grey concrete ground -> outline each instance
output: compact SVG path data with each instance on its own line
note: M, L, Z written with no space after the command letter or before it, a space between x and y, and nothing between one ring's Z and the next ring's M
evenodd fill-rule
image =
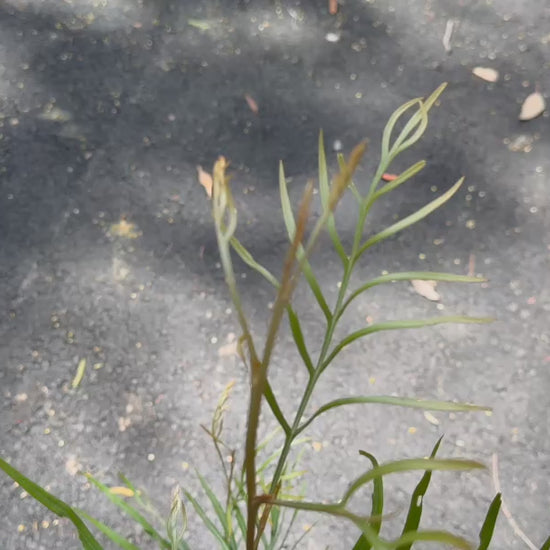
M355 283L384 270L429 269L485 275L491 282L475 287L440 285L441 305L426 301L405 284L383 287L357 302L341 330L364 326L367 317L377 320L453 313L496 316L491 326L443 326L429 330L379 335L350 347L320 385L313 401L319 404L336 396L379 393L466 400L494 407L493 414L425 416L420 412L356 406L332 413L311 426L312 445L306 456L308 496L319 499L337 499L351 477L367 467L356 450L368 449L382 461L427 454L440 434L445 434L442 456L469 456L489 463L494 452L499 456L501 486L512 515L538 546L550 532L549 438L550 382L549 205L549 113L529 122L518 122L519 106L529 93L550 91L550 9L546 1L341 1L339 16L329 16L325 0L174 1L162 0L4 0L0 5L0 312L0 362L1 410L0 453L54 493L104 519L146 549L153 546L74 472L82 467L112 484L121 470L166 510L174 483L197 488L191 467L196 466L216 485L215 456L199 423L208 423L218 394L230 380L235 380L227 437L238 447L246 405L247 373L234 357L219 352L237 329L219 267L208 202L195 174L197 163L209 168L219 153L231 159L242 240L259 261L276 270L285 250L285 235L278 203L277 162L283 158L295 197L307 179L315 176L317 131L324 129L329 150L340 141L346 151L365 136L371 145L356 182L366 187L376 165L381 132L389 114L406 99L427 94L444 80L450 84L422 142L395 164L395 173L424 157L428 169L374 211L367 230L371 232L416 209L464 175L467 183L448 205L411 230L373 250L357 272ZM72 529L0 476L0 549L80 548ZM474 539L495 489L489 472L464 475L436 474L426 503L425 527L443 526ZM273 386L288 416L306 380L284 331L272 370ZM245 305L260 336L274 292L239 262ZM348 549L357 534L347 525L325 518L299 547ZM310 347L316 351L323 326L311 295L302 287L296 297ZM397 528L416 476L388 478L388 510L402 513L388 522L389 533ZM326 246L318 253L313 267L333 299L341 275L337 258ZM493 548L507 550L527 547L501 516ZM193 515L189 526L196 549L214 547ZM344 202L339 222L346 242L352 237L352 202ZM498 69L500 80L493 85L471 75L475 65ZM80 359L89 364L79 388L70 389ZM257 101L258 115L247 106L245 93ZM314 520L305 516L297 523L297 533ZM447 52L441 38L453 26Z

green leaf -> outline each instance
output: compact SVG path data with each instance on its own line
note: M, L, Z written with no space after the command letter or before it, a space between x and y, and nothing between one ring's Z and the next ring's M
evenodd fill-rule
M82 543L84 550L102 550L101 546L86 526L82 520L73 508L50 493L32 481L0 457L0 467L4 472L21 486L26 492L56 515L60 517L66 517L71 521L77 530L79 538Z
M79 509L78 511L79 515L80 515L91 523L100 531L113 542L125 550L140 550L138 547L130 542L124 537L117 532L106 525L102 522L94 518L88 514L84 511Z
M210 501L219 520L223 528L225 535L224 539L229 540L233 538L233 542L236 544L232 535L230 527L227 521L227 516L225 511L220 502L204 478L200 474L197 470L196 474L206 495Z
M423 499L428 489L431 478L432 472L431 470L427 470L415 488L412 495L406 520L402 533L403 535L409 532L417 532L420 523L423 507ZM431 459L434 459L441 443L443 436L441 436L435 445L430 456ZM412 542L408 543L405 543L398 547L398 550L411 550Z
M396 124L400 117L408 110L412 107L421 103L421 98L416 98L406 102L393 112L388 121L383 132L381 156L383 160L390 156L390 147L391 135Z
M292 334L298 350L303 361L310 375L314 372L314 367L310 356L306 346L300 322L298 316L290 306L287 309L287 313L289 318L289 322Z
M319 285L317 280L314 275L308 260L305 257L305 251L303 245L299 244L296 255L303 273L317 301L327 320L330 320L332 314ZM295 236L296 226L287 187L283 164L281 161L280 165L279 178L280 197L283 216L289 239L292 242Z
M319 186L322 205L325 211L329 208L329 198L330 194L329 179L325 150L322 130L319 135L318 154ZM327 228L334 246L344 265L345 266L348 260L347 255L344 249L336 229L334 213L330 213L327 220Z
M194 508L197 513L207 528L210 532L216 539L219 543L222 550L231 550L231 548L226 541L223 536L223 535L212 521L208 517L208 516L204 510L197 501L188 491L184 491L186 498L190 501Z
M550 550L550 535L543 544L540 550Z
M279 288L279 283L275 277L264 267L256 261L250 253L236 238L237 237L232 237L230 241L232 247L246 264L250 267L256 271L261 275L276 288Z
M381 476L373 480L373 487L371 511L370 518L379 517L381 518L378 522L373 524L373 528L377 536L380 531L382 523L383 505L384 501L383 492L383 480ZM367 539L363 533L357 541L352 550L371 550L372 544ZM366 451L360 450L359 453L363 456L367 457L371 462L374 468L379 467L379 464L374 456Z
M420 101L418 111L410 119L403 129L400 135L396 140L393 147L394 155L397 155L411 146L418 141L423 134L428 124L428 114L431 108L447 86L444 82L425 100ZM414 135L412 133L414 129Z
M448 273L436 272L419 272L414 271L410 272L401 272L391 273L377 277L364 284L353 292L347 299L336 316L339 318L354 299L367 290L378 285L400 281L425 280L432 280L440 282L469 283L481 283L487 280L485 278L473 277Z
M182 501L180 488L177 486L173 493L170 510L166 523L166 526L168 538L171 544L171 550L177 550L182 544L187 526L187 516L185 508Z
M429 471L439 470L446 471L451 470L462 471L474 469L481 469L485 466L477 461L458 459L423 459L406 459L387 463L373 469L357 478L350 486L347 490L340 503L340 506L345 506L357 490L367 483L378 477L395 473L412 471L417 470Z
M394 548L399 548L404 544L411 544L418 541L435 542L442 544L450 545L461 550L472 550L472 546L468 541L463 538L444 531L427 531L420 531L408 532L400 537L399 539L393 542Z
M403 172L394 180L389 182L381 188L375 192L373 199L376 200L385 194L393 190L399 186L407 181L419 172L425 167L426 163L425 161L420 161L415 164Z
M479 534L480 543L477 550L488 550L494 531L495 526L502 502L501 494L499 492L492 501Z
M476 324L492 322L492 318L478 318L462 316L443 316L439 317L416 320L404 320L390 321L374 324L354 332L343 339L334 349L321 367L323 371L334 359L343 348L362 337L378 332L388 330L395 330L421 328L442 324L454 323L461 324Z
M305 423L301 425L297 432L300 433L320 415L332 409L343 406L357 404L379 404L427 410L454 412L487 411L492 409L486 407L463 403L433 400L426 400L414 398L408 398L389 396L359 396L355 397L340 398L332 401L320 407Z
M118 507L136 522L141 525L144 530L150 537L158 542L164 549L171 550L171 545L169 541L163 538L142 514L124 500L111 492L109 487L105 485L96 479L90 474L86 472L85 477L102 492Z
M282 411L279 406L269 382L266 382L264 396L270 407L279 424L283 430L285 434L290 433L291 428L286 420Z
M358 259L366 249L388 238L423 219L441 206L451 198L456 193L463 183L464 178L460 178L450 189L437 198L415 212L383 230L370 238L360 247L357 257Z

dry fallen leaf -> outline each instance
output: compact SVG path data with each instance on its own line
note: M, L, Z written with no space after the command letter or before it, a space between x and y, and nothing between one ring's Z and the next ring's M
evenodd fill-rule
M213 181L212 176L208 172L204 171L200 164L197 168L199 182L204 188L206 192L208 197L211 198L212 196Z
M238 343L237 341L233 341L220 347L218 350L218 354L221 358L222 357L238 356Z
M438 419L430 412L428 411L424 411L424 416L427 421L433 425L439 425L440 423Z
M382 180L388 182L390 182L395 180L399 177L395 174L385 173L382 176Z
M121 486L114 486L116 487L111 487L109 490L110 493L115 495L127 497L133 497L134 495L134 491L127 487Z
M436 281L426 280L412 280L411 282L414 289L416 293L424 297L429 300L434 301L439 301L440 297L439 293L435 289Z
M253 113L257 115L259 111L259 108L257 103L254 99L253 97L248 94L244 94L246 95L244 96L248 106Z
M134 239L140 236L140 232L136 230L136 226L132 223L130 223L123 217L118 223L111 225L110 229L110 233L114 236L126 238L130 239Z
M67 460L65 464L65 468L68 474L74 477L82 468L81 464L78 461L74 456L70 456Z
M519 120L524 121L531 120L537 117L543 113L546 107L544 98L540 92L536 92L529 95L525 100L521 108L521 111L519 116Z
M485 67L475 67L472 71L474 75L483 80L494 83L498 81L499 77L499 72L493 68Z
M86 358L81 358L77 366L77 371L75 376L71 384L73 389L77 388L83 379L86 368L87 362Z

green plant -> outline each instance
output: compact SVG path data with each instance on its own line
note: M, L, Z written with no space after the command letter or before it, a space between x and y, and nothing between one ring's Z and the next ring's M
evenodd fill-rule
M435 470L470 470L484 467L480 463L469 460L436 458L441 439L436 444L429 458L408 459L380 464L370 452L358 451L369 461L371 468L350 483L339 501L329 504L304 500L304 488L295 487L302 473L299 469L301 454L292 459L291 449L303 448L303 434L315 419L335 408L350 405L375 404L443 411L480 411L486 408L463 403L422 400L410 397L372 396L336 397L306 418L305 414L320 377L329 375L331 365L345 347L362 338L381 331L426 327L444 323L485 323L490 319L459 316L446 316L417 320L391 320L363 327L334 343L335 332L342 315L354 300L372 287L397 281L427 280L470 283L482 282L480 278L432 272L400 272L379 276L350 291L351 276L359 261L370 248L421 220L448 201L461 186L463 179L423 208L369 237L364 237L366 218L378 200L410 179L424 167L425 161L417 162L392 181L384 182L382 177L396 157L419 140L428 125L428 114L444 89L444 84L426 99L415 99L406 103L391 116L383 133L381 159L370 185L364 193L352 180L366 148L366 143L358 144L347 161L339 155L339 174L330 182L322 135L319 141L319 185L322 213L305 238L314 186L311 182L306 186L297 213L293 212L282 163L279 180L283 216L290 243L279 279L258 263L235 236L239 218L229 186L226 161L222 156L214 165L212 207L218 245L226 282L236 311L241 330L238 351L250 374L249 406L242 468L236 467L238 454L222 440L224 412L231 387L226 389L219 401L210 427L204 428L211 438L220 461L225 490L222 500L198 471L197 476L210 510L187 490L183 493L220 548L233 550L262 548L283 549L299 511L311 511L343 518L351 523L358 537L353 549L408 550L417 540L449 545L459 548L474 548L463 538L443 530L419 529L425 495ZM174 492L164 535L152 524L158 524L158 514L129 481L122 476L127 499L86 473L89 480L163 548L174 550L186 550L189 546L185 539L186 514L180 489ZM285 316L309 379L291 420L285 417L269 381L269 368L278 333ZM233 252L274 286L276 295L264 345L259 347L253 336L241 300L233 268ZM68 517L77 529L84 548L95 550L101 547L84 523L85 518L111 541L124 549L136 549L135 545L82 510L76 510L55 498L1 459L0 467L34 497L57 514ZM402 534L391 540L380 535L384 517L384 479L386 475L418 470L424 472L412 495ZM342 265L342 280L335 303L331 307L308 261L325 227ZM312 358L298 313L292 305L293 293L302 275L310 289L325 321L325 332L319 355ZM335 211L341 197L349 190L356 199L358 219L351 247L347 250L336 228ZM496 494L479 533L478 550L489 548L502 499ZM279 425L279 430L261 443L257 442L261 408L265 400ZM363 486L372 483L372 500L369 512L359 515L349 508L350 501ZM398 122L402 127L395 138L394 131ZM274 444L278 437L282 440L279 448Z

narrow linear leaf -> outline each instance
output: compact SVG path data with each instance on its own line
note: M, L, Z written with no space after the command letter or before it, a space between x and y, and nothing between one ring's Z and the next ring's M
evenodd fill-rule
M382 477L373 479L373 487L371 511L370 516L382 518L384 498L383 495L383 481ZM357 541L352 550L371 550L372 544L367 539L363 533ZM370 460L374 468L379 467L379 463L373 455L365 451L361 450L358 452ZM377 535L380 531L382 523L382 519L377 523L373 523L373 529Z
M278 404L270 384L268 380L266 383L264 393L265 398L269 405L272 411L280 426L283 430L285 434L290 433L291 428Z
M256 271L261 275L271 284L276 288L279 288L279 283L276 278L267 269L257 262L246 248L233 236L230 241L233 248L245 263L250 267Z
M1 458L0 459L0 467L4 472L21 486L26 492L56 515L60 517L66 517L71 521L77 530L79 538L82 543L84 550L102 550L101 546L91 533L77 513L73 508L50 493L32 481L19 471Z
M396 141L393 148L396 154L397 154L411 146L422 136L427 126L429 112L433 106L445 89L448 83L443 83L425 100L421 100L419 104L419 110L411 118ZM408 137L416 126L419 126L411 137Z
M415 488L412 495L404 527L401 535L403 535L409 532L417 532L420 523L423 507L423 499L428 489L431 479L432 471L428 470L424 474L420 481ZM443 436L441 436L436 443L429 458L434 459L440 446ZM412 542L402 544L398 548L398 550L409 550L412 546Z
M480 283L488 281L484 278L438 272L420 272L413 271L409 272L401 272L391 273L377 277L367 282L354 291L347 299L337 316L340 317L351 302L361 294L371 288L378 285L401 281L426 280L431 280L439 282L470 283Z
M443 544L450 545L461 550L472 550L472 544L463 538L445 531L427 531L421 531L409 532L401 536L398 540L394 541L394 548L400 548L404 544L413 543L418 541L433 542Z
M426 100L422 100L419 104L419 111L413 115L394 144L393 150L396 155L408 148L418 141L423 134L427 126L429 112L435 103L446 88L447 83L442 83ZM415 133L408 137L414 129Z
M474 469L483 469L484 465L476 461L459 459L406 459L387 463L375 468L360 476L349 486L340 503L340 506L345 506L357 490L367 483L378 477L395 473L412 471L416 470L431 471L437 470L446 471L451 470L462 471Z
M164 539L141 513L121 498L111 492L109 487L105 485L96 479L90 474L86 472L85 477L102 492L109 498L109 500L124 512L136 522L140 524L146 533L153 539L162 545L163 548L170 550L171 546L168 540Z
M390 158L394 158L403 151L410 147L419 140L426 130L428 123L428 110L421 100L418 105L418 110L411 117L404 127L395 141L390 152Z
M138 547L130 542L124 537L117 532L106 525L100 521L94 518L88 514L84 511L79 509L78 512L80 516L81 516L91 523L101 532L108 538L113 542L125 550L140 550Z
M462 412L485 411L491 410L490 408L481 406L463 403L433 400L427 400L412 398L388 396L359 396L336 399L320 407L299 429L297 433L301 432L319 416L324 413L332 409L343 406L358 404L378 404L418 409L449 412Z
M310 356L306 346L300 322L298 316L290 306L287 309L287 313L289 318L289 322L292 334L298 350L303 361L310 375L314 372L314 367Z
M391 135L396 124L400 117L408 110L412 107L421 103L421 98L416 98L406 102L393 112L388 121L383 132L382 141L382 150L381 152L382 160L389 156Z
M383 230L366 241L361 247L358 253L357 258L368 248L388 238L423 219L441 206L451 198L458 190L464 182L464 177L457 181L450 189L437 198L415 212Z
M334 349L321 367L323 371L334 359L343 348L355 341L370 334L387 330L396 330L421 328L443 324L455 323L460 324L476 324L492 322L493 318L481 318L462 316L443 316L439 317L416 320L404 320L390 321L374 324L354 332L342 340Z
M410 179L419 172L425 167L426 163L425 161L420 161L415 164L403 172L394 180L388 183L375 192L373 199L376 200L385 194L393 190Z
M225 512L220 502L214 493L209 485L201 474L196 470L196 474L204 491L206 495L210 501L219 520L221 524L225 534L225 538L228 539L231 535L229 526L227 522L227 517Z
M501 494L497 493L490 505L479 535L480 543L477 550L488 550L490 542L491 542L497 520L502 502Z
M305 256L304 246L300 243L297 249L296 255L304 276L310 287L317 301L327 320L331 319L331 312L318 283L314 275L309 262ZM280 164L279 179L280 197L283 216L289 239L293 243L296 231L296 225L292 209L287 187L282 161Z
M231 550L231 548L224 539L223 535L212 521L211 521L206 513L195 498L187 491L184 491L185 496L191 503L193 507L207 528L210 532L216 539L219 543L222 550Z
M245 518L237 502L234 502L232 508L236 521L241 533L243 539L245 539L247 531Z

